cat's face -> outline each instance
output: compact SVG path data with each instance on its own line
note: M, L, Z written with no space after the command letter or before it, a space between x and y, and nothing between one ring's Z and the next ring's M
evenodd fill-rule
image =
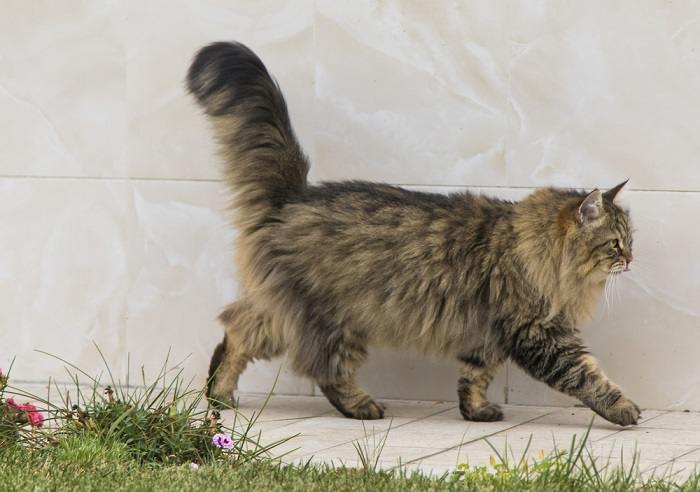
M610 274L628 271L633 258L632 248L633 242L631 222L627 211L623 209L614 202L616 196L626 182L604 193L595 190L585 197L575 212L575 230L571 237L571 252L578 271L585 276L593 276L594 279L603 280Z

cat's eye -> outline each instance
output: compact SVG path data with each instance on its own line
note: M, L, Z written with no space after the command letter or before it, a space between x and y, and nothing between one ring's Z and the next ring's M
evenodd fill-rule
M619 249L620 247L619 240L617 239L612 239L610 242L610 246L615 249Z

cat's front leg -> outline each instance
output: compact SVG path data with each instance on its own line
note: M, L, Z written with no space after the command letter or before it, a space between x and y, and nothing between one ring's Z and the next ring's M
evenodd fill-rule
M504 415L500 406L489 401L486 395L488 387L499 365L487 365L480 357L473 355L469 356L463 355L459 358L463 364L458 385L459 410L465 420L487 422L503 420Z
M514 337L510 355L513 361L535 378L564 393L577 398L605 419L622 426L636 425L640 416L640 409L636 404L622 394L621 389L607 377L599 366L597 361L585 349L581 340L575 332L556 326L535 325L522 329Z

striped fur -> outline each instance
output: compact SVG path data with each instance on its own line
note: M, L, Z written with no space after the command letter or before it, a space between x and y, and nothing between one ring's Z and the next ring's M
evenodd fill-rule
M306 183L308 164L292 130L283 96L258 57L245 46L234 43L217 43L199 51L188 73L188 86L211 120L226 164L225 175L234 195L233 221L240 231L235 251L245 295L220 315L227 334L212 358L210 399L230 404L240 374L249 360L273 358L287 351L295 371L314 380L335 407L348 418L382 418L384 408L356 385L355 371L366 360L367 346L390 346L462 361L464 365L458 387L462 415L469 420L497 420L503 417L501 410L486 399L486 389L497 367L510 358L534 377L563 392L576 397L610 421L623 425L636 423L640 411L604 374L581 343L577 326L590 316L610 273L624 270L632 259L632 238L628 214L613 201L623 184L605 193L547 188L539 190L517 203L464 192L446 196L416 192L382 184L352 181L311 186Z

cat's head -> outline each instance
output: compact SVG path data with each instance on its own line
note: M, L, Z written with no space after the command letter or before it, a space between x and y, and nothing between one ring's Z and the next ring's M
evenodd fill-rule
M596 189L581 199L567 213L568 228L567 255L570 262L580 276L603 280L611 273L617 273L629 270L633 257L632 249L633 245L632 228L628 211L619 206L615 201L617 195L627 182L626 181L605 192Z

